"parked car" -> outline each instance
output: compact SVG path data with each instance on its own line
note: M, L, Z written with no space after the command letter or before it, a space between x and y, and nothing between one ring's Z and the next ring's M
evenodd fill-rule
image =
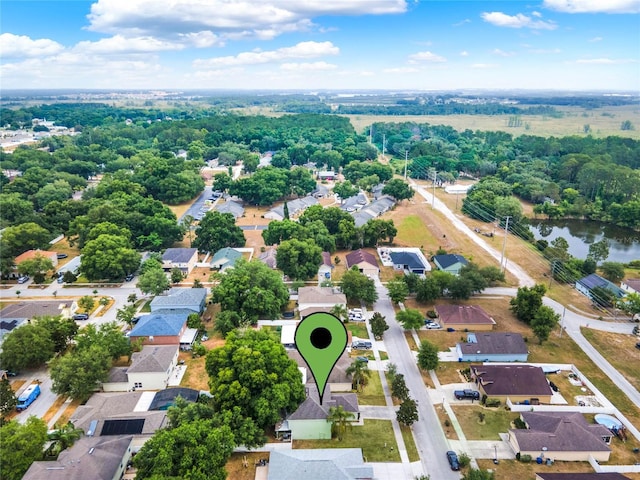
M369 362L369 358L365 356L357 356L356 359L357 360L361 361L365 363L367 363Z
M480 393L477 391L469 389L465 389L463 390L455 390L454 393L455 398L459 400L466 399L479 400L480 398Z
M430 321L426 321L425 323L425 327L428 329L440 329L442 328L441 325L436 322Z
M24 275L19 277L18 276L17 282L18 284L22 284L26 283L29 279L30 278L28 275Z
M452 470L457 471L460 469L459 461L457 455L454 451L447 451L446 453L448 461Z
M134 276L134 274L129 274L125 277L125 281L129 282L129 281L133 280Z
M640 342L637 342L635 346L637 349L640 349Z
M88 320L89 316L88 314L84 313L80 314L74 314L72 318L74 319L72 320Z
M57 283L60 284L64 283L64 279L63 276L58 276L57 279Z
M57 259L64 259L68 257L68 254L64 253L57 253L56 256L57 254Z
M373 344L369 341L357 340L352 342L352 348L355 349L371 349Z

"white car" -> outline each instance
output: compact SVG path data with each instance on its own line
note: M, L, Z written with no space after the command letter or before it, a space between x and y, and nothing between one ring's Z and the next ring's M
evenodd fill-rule
M428 329L441 329L442 327L438 323L430 321L426 322L425 323L425 327Z

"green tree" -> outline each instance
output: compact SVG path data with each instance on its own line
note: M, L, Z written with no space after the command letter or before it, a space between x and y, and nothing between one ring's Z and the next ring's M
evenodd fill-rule
M135 317L137 311L137 307L133 304L129 304L116 311L116 317L117 321L124 323L130 328L133 326L133 321Z
M52 260L40 254L36 254L33 258L27 259L21 262L17 267L17 269L20 274L24 274L35 277L37 275L42 275L54 268Z
M420 311L413 309L406 309L402 310L396 314L396 320L401 323L405 330L418 329L424 325L424 318Z
M4 378L0 380L0 417L2 420L2 424L8 413L13 412L17 404L17 398L14 392L8 379Z
M340 197L341 203L342 204L346 198L350 198L358 193L359 189L350 182L348 180L343 182L339 182L335 184L333 188L333 192Z
M123 356L129 356L131 353L131 345L128 338L123 335L120 327L117 322L109 322L98 325L89 324L82 328L76 336L76 347L73 351L73 353L80 350L87 350L94 346L98 346L104 348L112 359L116 360Z
M214 427L212 421L186 422L176 428L170 429L159 429L143 446L134 458L133 463L137 470L136 478L142 479L177 478L187 478L193 480L225 480L227 476L225 466L234 448L234 435L228 426Z
M204 324L201 317L198 313L193 313L188 315L187 320L187 327L190 328L194 328L198 330L203 331L205 330Z
M331 308L330 313L345 323L348 323L349 319L349 315L348 310L346 306L342 304L336 304Z
M72 446L84 433L83 429L76 428L74 424L70 421L63 425L55 425L53 432L48 434L48 440L53 442L47 451L51 451L53 455L57 456L62 451Z
M0 361L2 368L16 371L20 371L26 368L32 368L39 367L51 358L55 352L55 344L50 335L49 331L44 326L36 324L27 324L13 330L5 337L0 354Z
M386 286L388 291L388 294L391 300L396 303L404 302L406 298L409 294L409 288L407 284L404 280L400 279L396 279L388 282Z
M618 302L617 306L623 310L626 313L631 315L640 314L640 294L636 293L628 293L623 299Z
M391 383L391 390L392 396L402 401L409 399L409 390L404 379L404 375L400 374L395 374Z
M378 296L374 281L360 272L356 266L355 266L343 274L342 281L342 290L349 302L363 302L368 305L375 303L378 298Z
M88 399L94 391L99 387L99 383L107 379L112 364L108 349L98 345L94 345L85 349L77 349L53 360L50 365L50 374L52 381L52 391L60 395L66 395L77 400L84 401Z
M279 318L280 313L289 300L289 292L282 279L281 275L263 263L255 260L250 262L240 259L233 268L225 272L217 286L213 288L213 302L220 303L222 311L229 310L237 312L243 321L254 323L260 315L264 318Z
M139 267L141 255L131 248L128 240L124 237L102 234L95 239L87 242L82 250L82 261L80 269L89 280L110 279L112 280L124 278L127 274L135 271Z
M605 237L600 241L592 243L589 247L587 258L596 262L596 264L602 261L606 260L609 255L610 243Z
M222 248L229 247L244 247L246 241L243 232L240 227L235 224L235 219L233 215L229 213L221 213L217 211L208 211L200 222L196 230L196 238L192 244L201 252L209 252L214 253Z
M427 340L423 340L420 345L417 358L419 367L424 370L435 370L439 364L438 351L438 347L432 343Z
M625 274L624 264L617 262L604 262L600 267L603 277L610 281L614 283L618 283L624 278Z
M296 280L304 280L317 276L318 268L322 262L322 249L312 240L305 241L294 239L283 241L278 247L277 252L276 261L277 268L290 278Z
M539 340L539 344L541 344L549 338L550 333L559 322L560 318L553 309L544 305L539 307L530 324L533 332Z
M242 326L243 322L239 314L232 310L225 310L220 312L216 315L215 324L215 330L221 333L224 338L232 331Z
M386 321L385 317L380 314L379 312L375 312L370 320L370 324L371 330L373 334L375 339L382 339L385 331L389 329L389 326Z
M177 267L173 267L170 272L171 282L171 283L175 284L179 283L183 280L184 276L184 275L181 269Z
M45 422L34 416L30 416L24 424L15 421L9 421L0 427L0 451L4 452L2 460L2 478L8 480L20 480L33 462L42 458L43 450L45 444L47 440L47 426Z
M415 194L415 191L405 181L395 178L397 179L390 179L384 187L382 191L383 194L393 196L397 201L401 202L403 200L412 198Z
M399 407L396 415L398 422L406 426L410 426L414 423L419 420L419 417L417 407L417 402L410 398L408 398L402 402Z
M533 287L521 287L519 288L516 296L510 300L510 309L516 316L520 320L528 324L530 324L537 311L542 305L542 299L546 291L544 284L537 284Z
M95 305L95 301L93 297L89 295L85 295L78 300L78 306L86 312L88 313L89 312L93 309Z
M144 294L159 295L170 288L170 283L169 279L161 267L157 268L149 269L139 276L137 286Z
M350 423L349 424L350 413L345 411L343 406L341 405L335 407L330 407L329 412L327 416L327 422L332 423L332 433L336 434L339 441L342 441L345 432Z
M352 380L352 388L360 392L364 386L366 386L371 375L371 372L368 367L367 362L361 359L355 359L352 363L345 371L347 375L351 376Z
M462 480L495 480L495 476L494 472L478 469L472 468L468 470L463 474Z
M75 337L78 331L78 324L71 318L62 318L62 316L42 316L34 318L35 323L40 326L45 328L49 332L49 336L54 344L54 349L55 353L59 353L65 351Z
M27 222L14 226L8 227L4 229L0 241L0 250L8 255L14 257L30 249L44 249L48 247L51 234L48 230L33 222Z
M283 411L294 411L305 398L305 393L300 373L295 362L289 358L283 346L270 332L263 330L232 331L227 337L225 345L207 352L206 367L216 412L238 407L242 416L252 418L259 427L264 428L272 426L279 420Z

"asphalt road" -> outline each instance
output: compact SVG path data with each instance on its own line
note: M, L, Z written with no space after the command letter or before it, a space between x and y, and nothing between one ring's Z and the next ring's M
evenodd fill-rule
M385 287L378 280L376 284L378 299L374 306L374 310L386 317L389 328L384 335L384 341L390 361L397 365L399 373L403 374L412 398L416 400L418 405L419 421L412 426L424 473L430 475L432 479L445 480L459 479L460 475L450 469L445 452L450 449L430 399L413 355L404 336L404 330L395 319L395 312Z

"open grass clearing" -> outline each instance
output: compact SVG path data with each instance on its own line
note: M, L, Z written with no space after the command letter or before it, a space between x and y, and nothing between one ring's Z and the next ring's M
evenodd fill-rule
M477 405L453 405L451 406L460 424L465 435L468 440L500 440L499 433L506 433L511 427L511 422L520 415L516 412L511 412L502 407L498 408L487 408ZM484 415L483 421L480 421L480 414Z
M350 331L354 337L357 337L363 339L369 339L369 335L366 326L364 322L349 322L345 324L348 331Z
M441 404L433 406L437 415L446 438L452 440L458 440L459 438L450 420L449 414L447 412Z
M456 362L440 362L436 370L436 374L441 385L444 385L454 383L460 383L466 381L460 372L460 368L465 368L467 365Z
M410 462L420 461L419 453L418 453L414 438L413 433L411 428L400 423L400 428L405 445L408 457Z
M635 348L638 338L631 335L619 334L584 328L581 330L583 334L596 349L636 388L640 390L640 349Z
M225 467L227 471L227 478L235 480L254 480L256 475L256 462L262 459L270 459L270 452L238 452L232 454Z
M386 402L380 378L378 372L371 370L371 374L367 381L367 385L361 390L363 391L357 393L358 397L358 404L363 405L385 406Z
M293 440L293 448L297 449L310 448L362 448L363 454L367 462L400 462L400 457L394 435L392 425L390 420L381 420L365 419L363 426L355 426L347 429L341 442L336 438L329 440Z

